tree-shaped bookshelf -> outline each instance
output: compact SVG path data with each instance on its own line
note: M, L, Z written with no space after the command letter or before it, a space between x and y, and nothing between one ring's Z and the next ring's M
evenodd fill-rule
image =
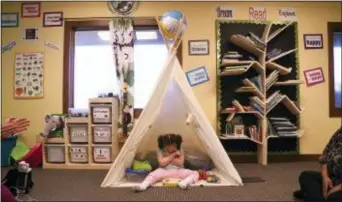
M245 21L227 21L217 20L216 26L217 36L217 69L218 123L219 138L226 149L230 154L258 154L258 162L266 166L268 154L282 155L298 153L298 137L302 136L303 132L300 128L299 114L304 110L299 107L299 84L304 83L298 79L297 22L286 22L280 23Z

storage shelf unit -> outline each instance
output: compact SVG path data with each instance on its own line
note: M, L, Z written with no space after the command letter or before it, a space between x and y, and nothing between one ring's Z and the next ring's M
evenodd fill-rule
M121 145L117 136L119 112L118 111L119 107L118 98L94 98L89 100L89 117L71 117L65 118L64 138L48 138L45 142L43 148L43 168L48 169L109 169L119 152Z
M281 23L225 20L217 20L217 68L218 132L220 140L230 155L256 153L260 164L266 165L268 154L286 154L298 152L298 139L305 133L300 128L299 114L305 110L299 107L299 86L303 81L298 80L297 31L296 22L285 22ZM279 128L272 130L274 124L277 119L284 123L290 124L297 130L283 133ZM243 134L235 134L232 130L235 117L240 117L240 125L244 126Z

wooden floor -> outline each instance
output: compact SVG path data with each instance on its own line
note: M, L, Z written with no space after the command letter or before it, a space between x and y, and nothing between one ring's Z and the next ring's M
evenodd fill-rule
M134 193L131 188L101 188L100 185L105 176L107 171L96 171L58 170L43 170L39 168L33 170L33 177L35 184L33 190L30 194L31 197L40 201L293 201L292 194L293 190L298 187L297 180L300 172L304 170L319 170L319 165L315 162L297 162L293 163L273 163L266 167L256 164L234 164L243 179L260 178L265 182L245 182L244 187L195 187L185 191L174 188L152 188L142 193ZM7 169L2 167L2 175L4 175Z

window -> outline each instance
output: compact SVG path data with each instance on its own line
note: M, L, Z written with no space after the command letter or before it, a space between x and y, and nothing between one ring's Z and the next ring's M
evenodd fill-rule
M329 53L329 77L330 82L329 86L330 102L330 117L340 117L342 114L342 81L341 83L342 65L341 61L342 49L341 47L342 43L342 23L328 23Z
M97 97L101 94L107 94L109 93L118 94L120 90L116 78L116 70L112 47L110 41L110 35L108 25L108 21L91 21L87 22L66 22L65 35L64 85L63 102L63 110L65 114L69 108L88 108L88 98ZM137 118L145 106L155 86L157 80L166 61L168 52L161 35L158 30L155 24L150 25L145 23L143 26L137 26L135 22L134 40L134 68L135 70L134 101L135 114ZM181 63L179 56L181 53L177 53Z

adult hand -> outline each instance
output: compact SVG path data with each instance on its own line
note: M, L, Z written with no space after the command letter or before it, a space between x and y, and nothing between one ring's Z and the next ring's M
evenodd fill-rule
M329 178L331 177L325 176L322 178L323 198L326 199L327 199L328 195L329 197L328 193L329 189L333 188L333 184L331 179Z

